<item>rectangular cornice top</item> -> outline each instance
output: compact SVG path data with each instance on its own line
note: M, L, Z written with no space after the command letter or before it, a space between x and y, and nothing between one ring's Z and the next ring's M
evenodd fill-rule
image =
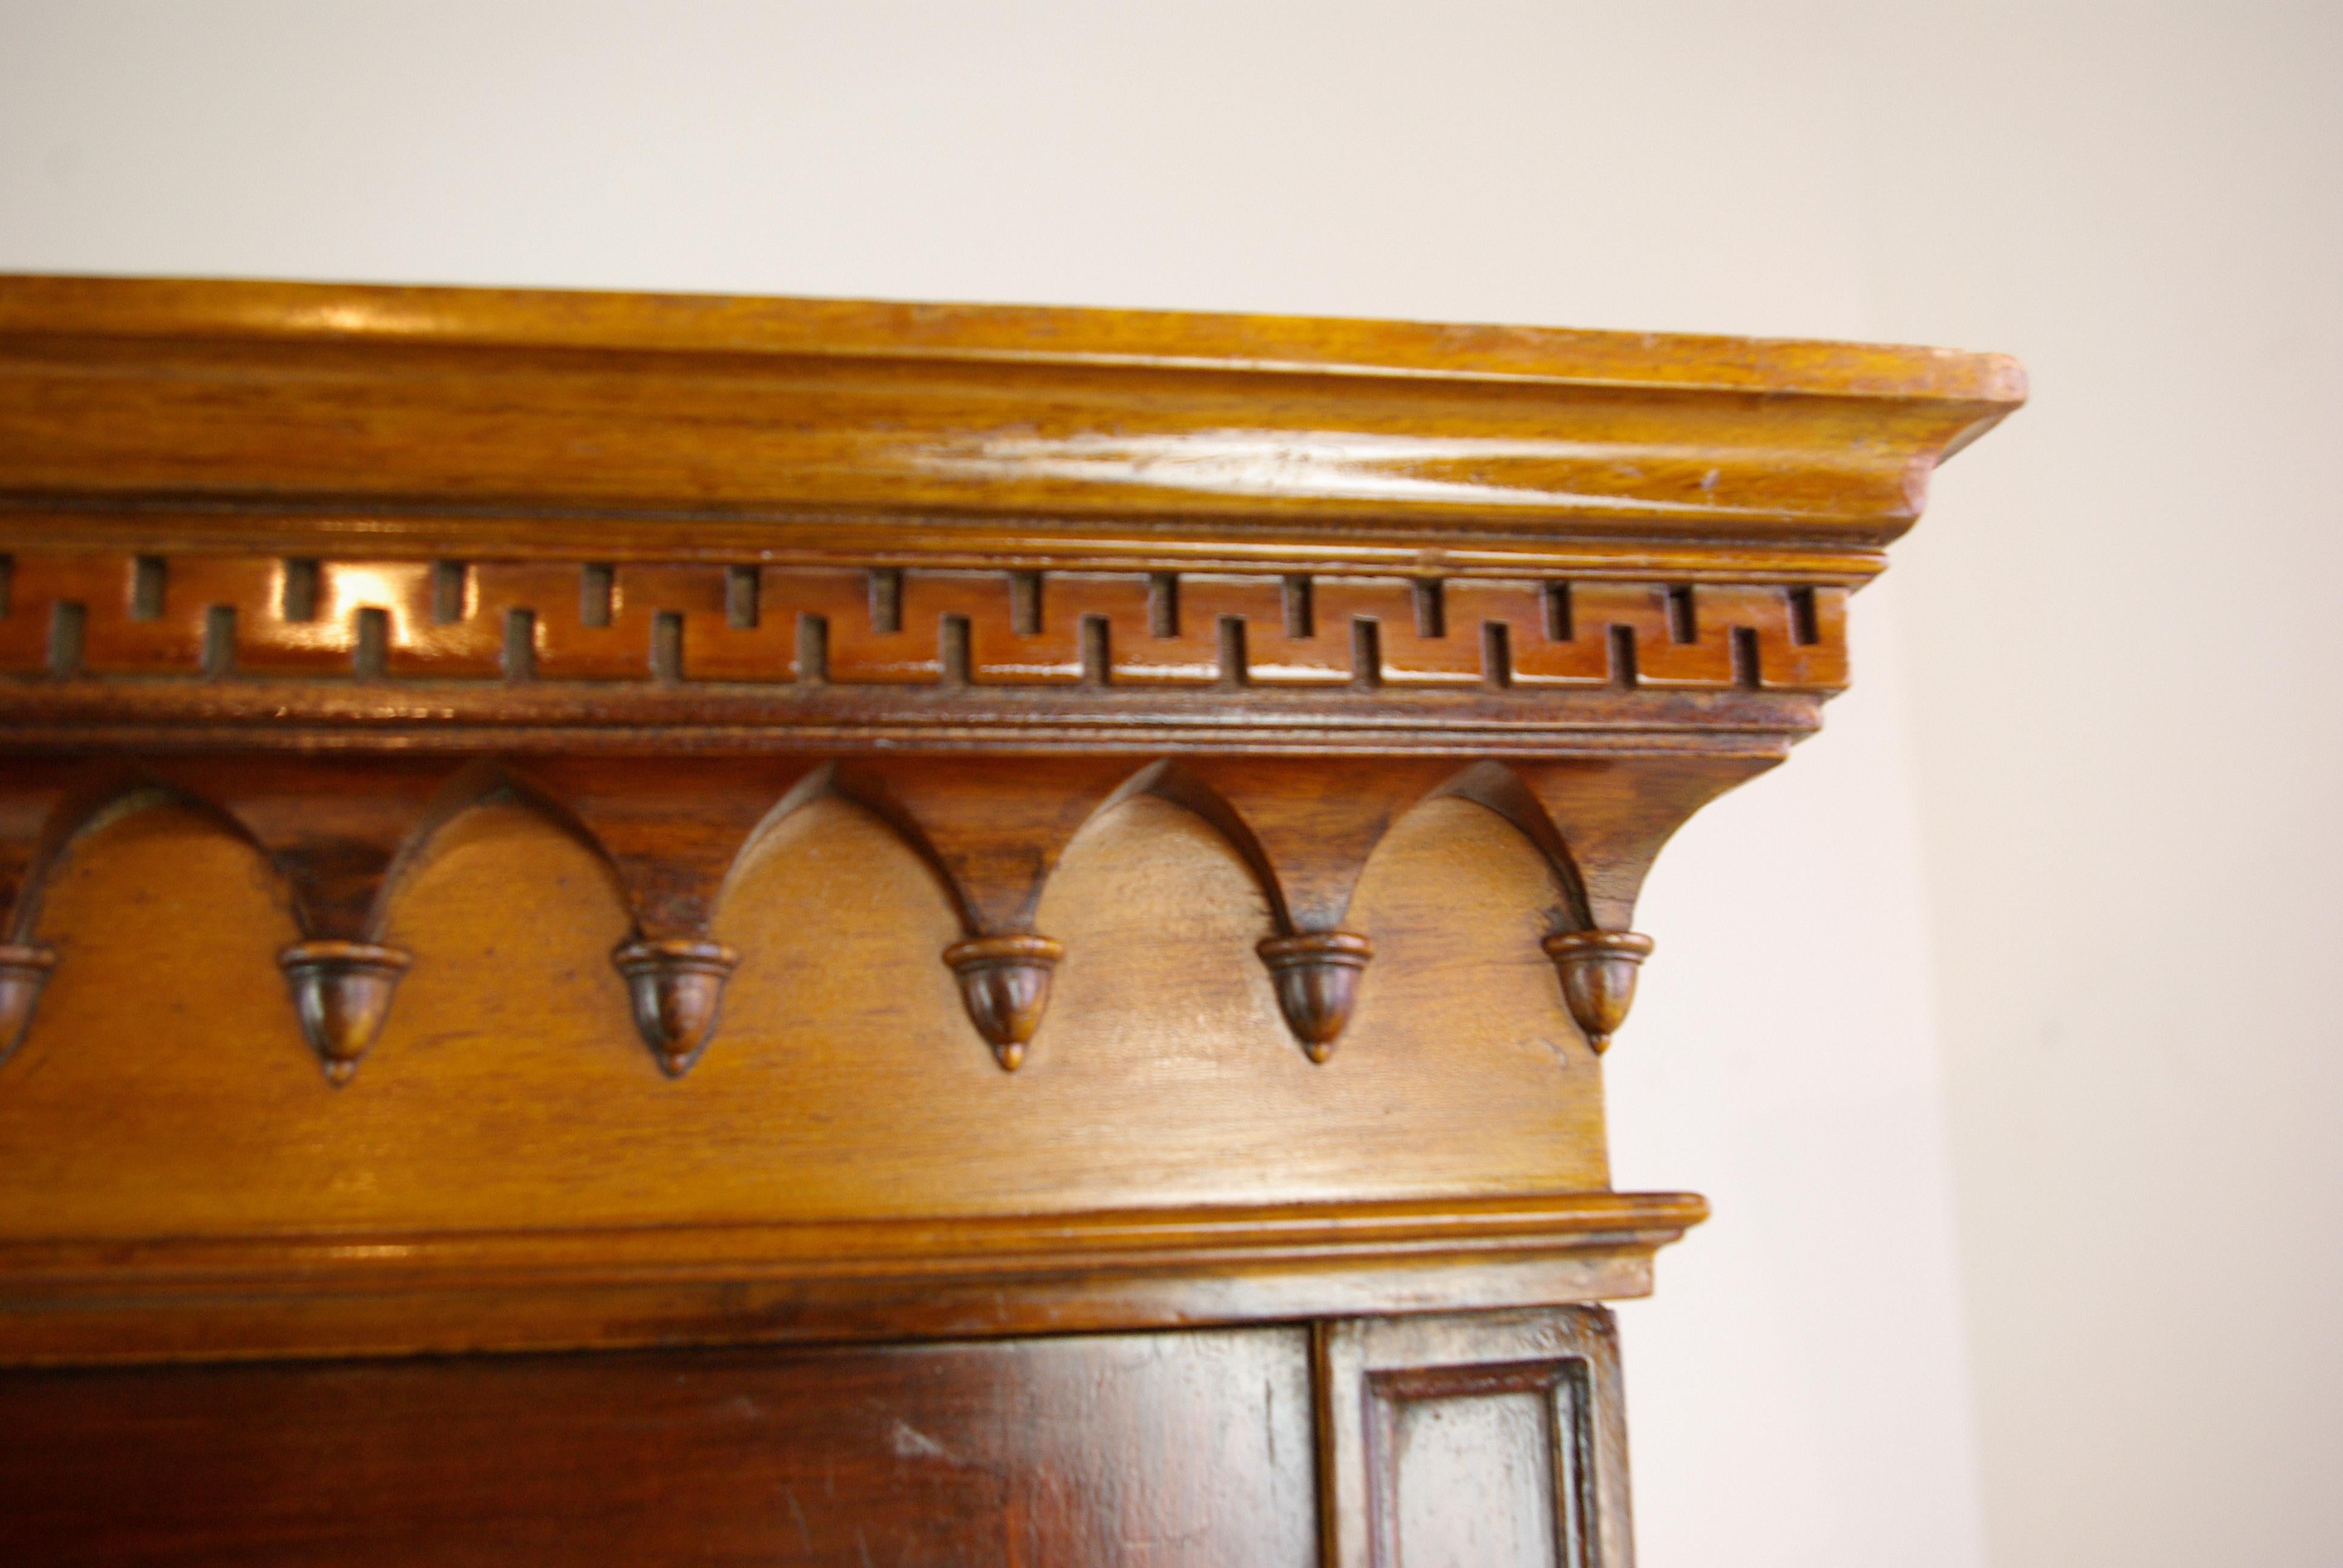
M1342 318L1049 307L583 291L65 276L0 276L0 333L588 349L632 352L1058 364L1516 381L1588 387L1755 392L2016 406L2026 394L2023 369L2006 355L1830 341Z
M559 517L789 521L819 517L1078 531L1224 538L1237 552L1262 539L1347 539L1442 550L1491 540L1529 548L1594 540L1835 559L1850 577L1917 516L1933 466L2011 411L2026 395L2022 369L2004 356L1821 342L1091 309L242 282L0 276L0 499L15 511L188 504L209 509L481 516L560 532Z

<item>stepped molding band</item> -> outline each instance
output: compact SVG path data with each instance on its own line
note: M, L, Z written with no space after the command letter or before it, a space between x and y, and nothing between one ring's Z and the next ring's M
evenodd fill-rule
M615 1230L545 1230L524 1235L378 1233L76 1244L0 1242L0 1362L24 1363L532 1348L585 1342L614 1347L699 1340L790 1342L1069 1332L1106 1325L1161 1328L1353 1312L1372 1302L1433 1304L1444 1298L1441 1276L1463 1273L1497 1306L1646 1294L1655 1251L1708 1216L1696 1194L1599 1191L1472 1200L1072 1213L1046 1217Z
M925 686L944 682L1020 687L1515 689L1534 693L1594 688L1831 693L1846 683L1843 586L1428 577L800 568L748 565L310 558L22 550L0 565L0 676L558 682L656 681Z

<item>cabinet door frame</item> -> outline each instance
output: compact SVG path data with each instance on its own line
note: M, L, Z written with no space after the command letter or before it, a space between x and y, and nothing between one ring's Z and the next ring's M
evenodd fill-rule
M1544 1466L1554 1507L1550 1558L1560 1568L1634 1568L1624 1404L1614 1320L1602 1307L1571 1307L1523 1312L1347 1320L1319 1324L1315 1342L1323 1560L1328 1568L1401 1568L1399 1420L1413 1402L1536 1394L1544 1401Z

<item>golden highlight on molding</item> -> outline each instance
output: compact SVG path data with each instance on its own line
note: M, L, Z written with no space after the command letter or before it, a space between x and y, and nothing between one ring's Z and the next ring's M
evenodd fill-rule
M1831 693L1845 685L1845 588L1785 584L1671 584L1466 578L798 568L752 565L351 560L22 550L9 559L0 608L0 675L62 677L372 678L404 680L785 682L884 687L950 683L1051 688L1089 684L1137 689L1514 689L1530 693L1612 688Z

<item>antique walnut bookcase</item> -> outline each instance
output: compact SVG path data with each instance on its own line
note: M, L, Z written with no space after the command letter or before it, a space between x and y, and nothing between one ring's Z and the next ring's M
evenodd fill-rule
M1664 839L1705 801L1780 760L1846 679L1846 602L1918 512L1932 467L2017 406L2023 377L2004 357L1842 345L1377 323L798 301L20 277L0 288L0 1562L1625 1564L1631 1556L1619 1367L1604 1299L1638 1295L1703 1201L1610 1187L1600 1066L1652 944L1633 930L1637 887Z

